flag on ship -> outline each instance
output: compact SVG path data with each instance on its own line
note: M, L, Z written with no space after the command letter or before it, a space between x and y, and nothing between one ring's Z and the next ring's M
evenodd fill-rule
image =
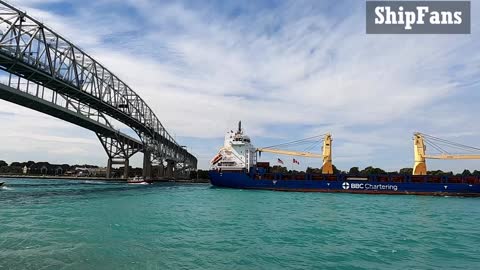
M280 159L278 157L277 161L278 163L283 164L285 163Z

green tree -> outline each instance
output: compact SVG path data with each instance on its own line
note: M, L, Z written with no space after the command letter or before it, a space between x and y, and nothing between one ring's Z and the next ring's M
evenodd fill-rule
M0 167L0 173L9 174L20 174L22 173L22 169L20 167L4 166L2 167Z
M445 175L445 171L444 173L442 170L438 170L434 171L427 171L428 176L429 175L433 175L438 176Z
M359 175L360 173L359 167L353 167L349 170L348 174L355 175Z
M286 173L288 172L287 168L282 166L277 165L273 165L275 166L272 166L270 171L273 173Z
M467 169L466 169L462 172L462 176L472 176L472 173Z
M8 166L8 162L7 164L4 160L0 160L0 167Z
M399 174L408 175L412 175L413 173L413 168L403 168L399 170Z
M380 174L385 174L387 173L383 170L379 168L375 168L371 166L367 167L359 173L361 173L363 175Z
M23 163L17 162L12 162L10 165L10 167L22 167Z
M323 171L319 168L314 168L308 167L306 171L306 173L311 174L321 174L322 172Z
M209 179L209 171L207 170L197 170L198 178L199 179Z

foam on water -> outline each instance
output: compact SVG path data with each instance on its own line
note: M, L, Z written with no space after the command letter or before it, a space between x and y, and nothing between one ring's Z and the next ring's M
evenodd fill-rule
M98 184L102 185L109 184L115 184L115 183L103 181L93 180L86 180L84 181L83 182L83 183L88 184Z
M480 199L475 198L367 195L311 193L297 193L220 189L204 185L159 184L140 186L121 184L94 184L90 185L77 181L14 180L6 179L8 190L0 191L0 269L403 269L477 269L480 261L480 234L478 230L478 217L480 213Z

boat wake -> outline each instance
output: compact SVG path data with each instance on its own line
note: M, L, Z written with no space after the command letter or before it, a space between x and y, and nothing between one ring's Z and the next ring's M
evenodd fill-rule
M89 184L97 184L102 185L109 184L108 182L104 181L87 180L86 180L82 183Z
M145 182L130 182L127 184L132 185L148 185L151 183Z

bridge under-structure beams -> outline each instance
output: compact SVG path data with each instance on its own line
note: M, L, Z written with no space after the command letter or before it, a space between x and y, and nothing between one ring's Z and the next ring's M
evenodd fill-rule
M124 177L128 177L129 158L139 152L144 152L143 173L145 177L151 176L153 162L167 165L165 176L184 176L191 170L196 170L197 159L182 146L169 134L153 111L140 96L110 71L72 43L20 10L0 0L0 68L10 75L0 85L0 98L58 118L88 129L94 131L102 144L108 156L107 177L111 176L112 165L117 164L125 165ZM140 141L114 128L109 119L114 119L131 128L138 135Z

